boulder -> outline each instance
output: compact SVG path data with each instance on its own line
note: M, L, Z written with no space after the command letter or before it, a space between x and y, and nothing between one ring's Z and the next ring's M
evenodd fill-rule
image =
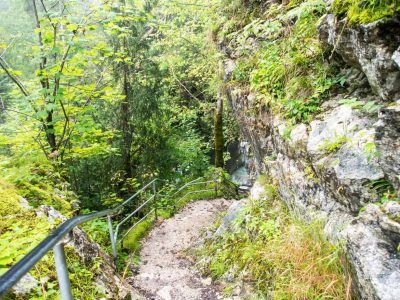
M327 14L321 20L318 27L320 40L326 44L348 64L359 69L365 74L372 89L384 100L389 101L393 101L400 98L400 79L399 52L400 38L399 32L400 24L400 19L396 17L392 19L382 19L366 25L353 26L349 26L346 19L340 20L332 14Z
M243 209L244 205L244 200L243 200L233 203L228 209L227 214L223 217L221 221L221 225L218 228L213 235L215 237L219 237L228 231L229 229L232 225L234 221L238 216Z

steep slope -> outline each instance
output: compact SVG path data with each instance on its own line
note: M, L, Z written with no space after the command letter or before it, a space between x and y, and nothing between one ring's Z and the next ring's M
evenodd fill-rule
M398 197L400 185L400 69L400 19L395 16L363 25L342 18L344 13L333 15L328 3L321 1L293 1L289 2L269 1L260 6L250 1L253 5L243 3L245 14L240 27L229 28L226 24L220 27L216 37L222 52L226 55L225 70L228 98L241 128L244 139L251 144L254 157L253 169L260 173L267 173L277 180L280 194L291 210L308 219L324 218L326 222L325 231L330 238L343 241L354 278L354 292L364 299L398 299L400 295L400 261L398 247L400 240L400 206ZM229 16L234 21L239 14Z

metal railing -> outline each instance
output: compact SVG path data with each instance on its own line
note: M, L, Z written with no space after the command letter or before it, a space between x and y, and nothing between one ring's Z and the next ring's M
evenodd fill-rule
M214 191L217 197L220 184L227 184L222 180L204 180L204 178L199 178L187 183L173 192L163 197L171 202L160 206L157 204L158 196L156 184L161 179L154 179L122 203L114 208L93 213L74 217L66 221L56 228L41 242L17 263L8 270L4 275L0 277L0 297L5 295L30 269L50 251L53 249L57 275L59 283L61 298L65 300L73 299L64 250L64 245L69 242L71 235L73 229L79 225L98 218L107 217L114 262L116 266L118 256L117 247L118 241L122 241L131 231L153 213L156 220L158 215L157 210L163 208L171 208L175 211L186 197L190 195ZM122 214L125 207L144 193L151 188L152 195L139 204L139 206L117 223L114 231L113 218ZM120 233L123 225L135 218L135 223L118 239ZM204 189L191 190L189 188L200 185L204 185ZM174 199L179 196L178 201ZM182 195L186 190L186 194Z

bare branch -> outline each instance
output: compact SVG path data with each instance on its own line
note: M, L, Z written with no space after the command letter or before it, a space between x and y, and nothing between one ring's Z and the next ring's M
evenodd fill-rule
M5 72L8 76L18 87L23 94L25 96L29 96L29 94L27 90L24 86L23 84L18 77L13 74L12 74L6 61L0 56L0 66Z

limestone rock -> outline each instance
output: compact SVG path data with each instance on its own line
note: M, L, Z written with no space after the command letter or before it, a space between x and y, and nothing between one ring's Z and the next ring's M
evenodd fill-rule
M361 25L357 27L348 26L347 20L339 20L332 14L327 14L321 20L318 28L320 40L327 44L349 64L363 71L367 78L370 85L377 94L383 99L389 101L400 99L400 68L398 64L398 50L400 43L400 36L397 29L400 28L400 21L397 17L390 20L381 20L365 25Z
M400 258L396 249L400 241L400 205L396 202L387 202L380 206L373 204L383 196L372 187L375 182L388 181L400 192L400 34L400 22L398 18L382 20L367 25L349 26L345 20L339 20L330 13L321 19L318 27L320 40L328 48L327 53L333 53L332 57L342 68L350 87L333 91L321 106L321 113L309 124L297 124L291 129L284 118L265 108L253 114L256 96L246 88L229 85L228 90L228 99L239 124L245 140L250 144L255 161L254 166L259 173L266 173L277 181L279 193L291 211L306 219L324 219L326 223L324 230L330 240L345 241L348 260L354 275L355 288L361 299L400 299ZM339 100L354 98L365 104L375 100L384 106L378 113L371 113L364 109L340 104ZM252 193L258 189L254 186Z
M399 198L400 196L400 121L400 99L396 105L382 109L379 113L379 120L376 124L376 146L379 153L379 158L380 164L387 177L388 177L398 191Z
M355 283L362 299L372 299L397 300L400 294L400 261L396 250L392 244L385 239L385 235L378 229L375 229L369 226L365 226L362 222L357 221L346 229L347 244L346 246L348 258L351 262L352 269L354 273Z
M218 237L224 234L231 226L234 220L238 217L239 213L243 210L244 203L243 199L242 201L238 201L232 204L228 209L227 213L222 219L221 224L215 232L213 237Z
M396 250L398 239L398 224L395 217L398 213L396 205L392 204L376 209L376 205L366 204L379 200L376 193L368 187L370 182L396 176L396 164L398 135L394 107L387 107L388 113L380 116L378 124L376 116L363 114L360 110L334 103L325 106L325 112L320 115L309 125L301 124L294 127L288 140L283 135L286 125L283 119L265 112L255 117L247 114L252 103L248 93L230 91L229 100L240 123L246 140L251 144L258 171L267 173L278 181L278 189L281 196L291 210L307 220L321 218L326 220L325 232L331 240L347 241L346 251L354 274L355 288L363 299L394 299L393 295L399 292L396 288L399 272L399 262ZM348 138L329 154L321 148L323 144L333 142L340 135ZM365 150L366 145L371 142L376 144L379 153L384 148L379 159L373 156L369 157ZM255 185L251 192L254 199L264 192ZM359 219L355 217L364 205L366 210ZM384 286L390 287L393 291L385 291ZM392 215L386 210L393 211Z
M13 286L12 291L14 294L19 295L27 295L31 293L33 289L35 289L39 284L38 280L36 280L33 276L28 273L20 279L20 280L17 284Z
M261 200L262 197L265 192L265 189L263 185L258 182L255 182L255 183L251 189L250 192L250 198L254 200Z

